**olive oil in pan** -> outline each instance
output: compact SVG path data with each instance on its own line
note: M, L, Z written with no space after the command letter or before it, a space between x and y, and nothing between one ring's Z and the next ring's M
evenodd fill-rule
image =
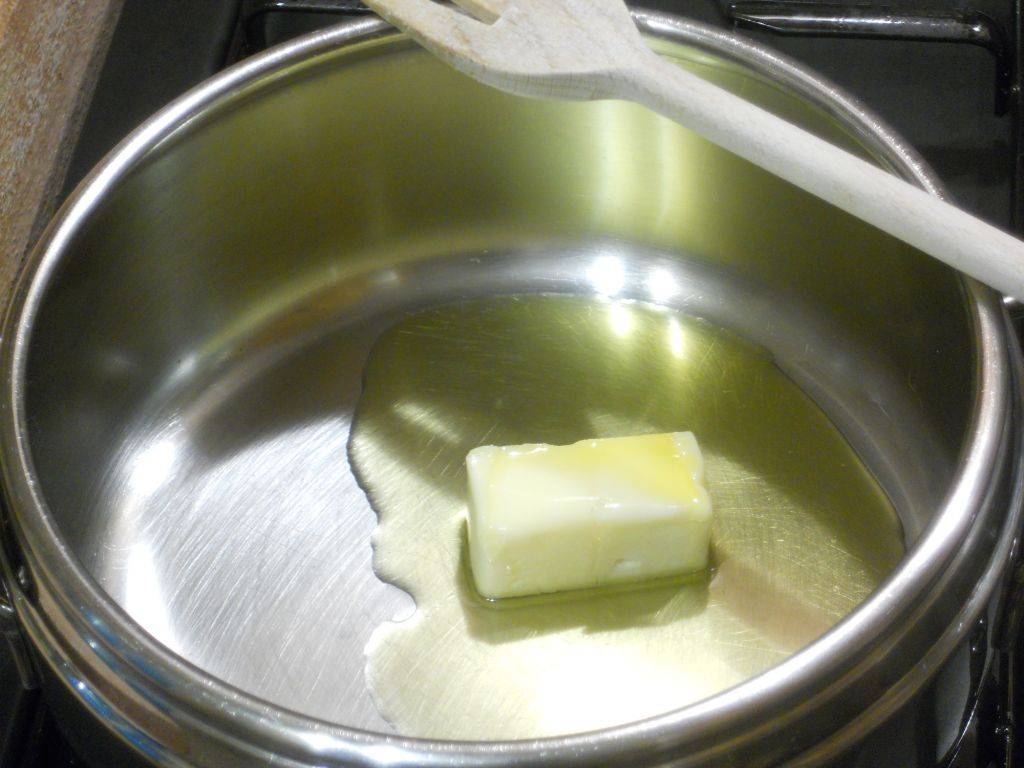
M534 295L505 297L438 308L409 317L381 335L369 358L349 449L350 461L380 518L373 538L378 576L409 591L418 606L410 619L378 627L367 648L367 682L383 715L405 735L460 739L505 739L550 736L621 724L695 702L762 672L819 636L862 601L896 564L903 552L900 524L887 498L829 419L760 349L710 325L659 307L576 297ZM585 438L686 430L696 433L706 460L707 484L715 510L712 572L686 578L603 590L489 602L475 594L467 562L464 518L466 501L465 454L476 445L539 442L562 444Z

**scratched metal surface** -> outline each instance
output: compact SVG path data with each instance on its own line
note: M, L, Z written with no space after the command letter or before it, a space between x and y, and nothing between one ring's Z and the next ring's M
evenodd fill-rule
M276 704L347 725L386 728L363 682L364 648L375 628L412 610L408 596L374 576L369 543L376 519L347 461L346 446L369 350L383 331L410 313L448 302L514 292L602 293L665 304L704 317L762 345L838 425L897 505L909 540L927 521L955 459L969 401L969 336L958 281L941 267L639 108L617 103L573 104L525 101L484 89L394 39L361 44L247 93L159 148L95 216L54 279L35 328L27 391L33 461L64 538L106 590L151 634L200 668ZM703 53L662 44L690 67L840 142L848 142L830 118L758 78Z

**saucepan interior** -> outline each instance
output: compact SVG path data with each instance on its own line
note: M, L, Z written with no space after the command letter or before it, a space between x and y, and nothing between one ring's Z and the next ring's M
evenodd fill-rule
M105 592L153 637L202 670L276 705L343 725L387 729L363 684L364 647L376 626L412 610L407 594L375 577L370 561L375 514L346 457L368 357L381 333L416 312L498 296L561 294L658 305L699 317L761 348L837 425L899 513L905 545L912 547L944 499L969 432L977 351L970 298L956 273L652 114L623 103L554 103L516 98L473 84L396 35L356 43L260 80L210 106L148 152L81 225L48 277L30 334L25 382L27 436L37 481L63 540ZM717 55L662 40L656 46L681 64L854 151L871 156L849 126L771 81ZM549 392L536 391L527 406L543 410Z

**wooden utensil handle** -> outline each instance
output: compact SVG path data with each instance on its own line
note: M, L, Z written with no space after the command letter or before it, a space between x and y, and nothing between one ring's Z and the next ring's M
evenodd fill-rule
M636 101L698 133L726 149L1008 295L1024 298L1024 242L932 195L652 53L611 82L617 96Z

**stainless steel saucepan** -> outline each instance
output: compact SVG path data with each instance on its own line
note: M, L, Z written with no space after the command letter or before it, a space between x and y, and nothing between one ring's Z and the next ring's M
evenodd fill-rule
M488 90L447 69L377 20L359 20L278 47L224 72L163 110L122 143L80 186L46 231L20 278L6 325L2 355L3 573L12 608L0 620L80 749L99 765L227 766L574 765L906 765L953 750L1000 631L999 597L1019 520L1020 430L1018 351L997 296L920 254L639 108L613 103L572 104L523 100ZM839 426L900 511L908 551L899 566L868 600L819 640L763 674L690 707L605 730L532 741L470 743L405 738L390 731L362 684L363 649L374 627L409 609L407 596L376 578L370 564L374 514L343 458L366 355L380 331L409 310L504 292L592 293L587 267L611 254L621 266L621 296L672 303L763 345ZM680 19L640 12L636 20L662 54L940 195L939 184L919 157L888 128L842 91L765 49ZM647 278L654 267L671 271L681 289L666 299Z

